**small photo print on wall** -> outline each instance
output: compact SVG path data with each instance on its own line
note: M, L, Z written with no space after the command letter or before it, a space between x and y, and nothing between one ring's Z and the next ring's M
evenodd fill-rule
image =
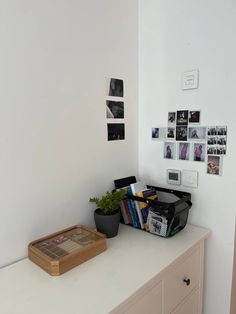
M182 111L177 111L177 119L176 124L179 125L188 125L188 115L189 111L187 110L180 110Z
M200 124L200 111L189 111L189 124Z
M152 128L152 139L161 140L165 140L167 137L167 128L165 127L156 127Z
M124 117L124 102L116 101L111 101L107 100L106 103L106 117L112 119L123 119Z
M216 134L218 135L222 135L226 136L227 134L227 127L225 126L216 126Z
M167 159L175 159L175 152L176 154L175 149L176 145L175 142L164 142L164 158Z
M187 141L187 126L177 126L176 129L176 141Z
M206 144L202 143L194 143L193 148L193 159L194 161L205 162L206 150Z
M159 139L159 128L152 128L152 139Z
M181 160L190 160L190 143L178 143L178 159Z
M167 130L167 138L169 139L173 139L174 141L175 137L175 131L176 131L175 127L168 127Z
M125 125L124 123L120 124L115 124L108 123L107 125L108 137L108 141L120 140L124 140L125 138Z
M215 126L210 126L212 127L208 127L207 132L208 136L212 136L217 135L216 128Z
M209 174L218 175L222 175L222 160L220 156L208 156L207 161L207 173Z
M109 84L109 91L108 96L119 97L124 97L124 81L122 79L112 78L111 77Z
M168 125L170 126L172 126L170 125L175 126L176 122L176 112L169 112L168 115Z
M206 140L206 127L189 127L189 131L188 138L192 140Z

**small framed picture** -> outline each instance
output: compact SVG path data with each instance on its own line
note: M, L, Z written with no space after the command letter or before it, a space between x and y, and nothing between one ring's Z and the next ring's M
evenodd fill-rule
M196 161L201 162L205 162L206 152L206 144L202 143L194 143L193 148L192 157L193 155L193 160Z
M176 157L180 160L190 160L190 143L189 143L183 142L185 143L178 143L178 157Z
M176 126L176 141L187 141L187 126Z
M172 125L173 127L176 123L176 112L169 112L168 115L168 125L171 126Z
M177 117L176 124L179 125L188 125L188 115L189 111L187 110L180 110L182 111L177 111Z
M217 175L222 175L222 158L219 156L208 156L207 161L207 172L208 174Z
M124 119L124 102L118 101L113 101L107 100L106 103L106 118L109 119Z
M173 139L174 141L175 137L175 131L176 131L175 127L168 127L167 130L167 138L169 139Z
M189 111L189 124L200 124L200 112L199 110L197 111Z
M174 142L164 142L164 158L167 159L175 159L176 147L176 143Z
M199 140L203 141L206 140L206 127L189 127L189 131L188 136L189 140Z
M108 141L123 140L125 139L125 124L123 123L108 123L107 125L108 137Z

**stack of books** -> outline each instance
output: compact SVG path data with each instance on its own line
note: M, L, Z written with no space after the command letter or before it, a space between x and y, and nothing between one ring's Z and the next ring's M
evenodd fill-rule
M162 217L155 213L150 206L150 205L145 202L138 201L130 199L129 196L135 196L150 200L158 200L157 190L151 188L147 188L146 184L142 181L138 181L130 184L126 186L121 186L122 184L117 184L117 186L115 181L115 186L126 190L127 198L121 201L120 205L123 223L131 225L136 228L143 229L152 233L157 234L162 236L166 236L167 228L167 221L165 217ZM123 185L129 183L125 181Z

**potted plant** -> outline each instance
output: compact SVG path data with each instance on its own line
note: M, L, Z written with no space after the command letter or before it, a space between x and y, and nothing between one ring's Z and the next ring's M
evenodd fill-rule
M98 207L94 212L94 217L97 230L107 235L108 238L111 238L117 235L119 227L120 217L120 208L119 208L121 200L123 199L127 191L123 190L119 190L112 193L108 192L103 196L100 198L94 197L89 200L90 202L95 203Z

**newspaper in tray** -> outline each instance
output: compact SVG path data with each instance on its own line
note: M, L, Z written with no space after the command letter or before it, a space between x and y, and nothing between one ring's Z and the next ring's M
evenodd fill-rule
M149 211L148 220L148 224L150 233L156 234L165 237L167 233L167 220L165 217L161 216L150 210Z

